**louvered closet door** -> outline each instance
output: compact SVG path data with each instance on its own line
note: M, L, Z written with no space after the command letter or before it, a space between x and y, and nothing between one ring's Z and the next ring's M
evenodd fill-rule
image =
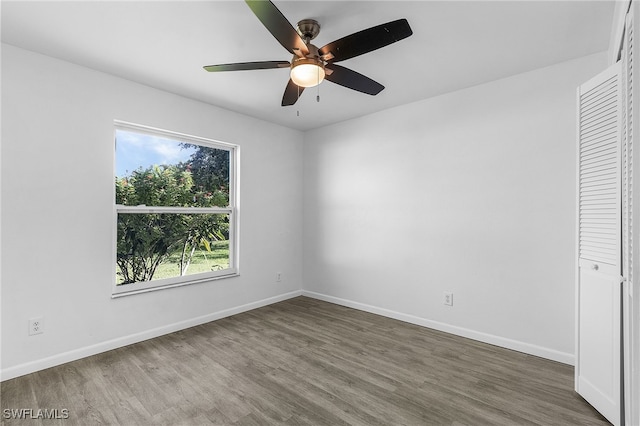
M620 66L617 64L579 87L578 92L578 255L577 311L576 391L580 394L615 425L621 424L622 393L621 388L621 181L621 125L622 115Z

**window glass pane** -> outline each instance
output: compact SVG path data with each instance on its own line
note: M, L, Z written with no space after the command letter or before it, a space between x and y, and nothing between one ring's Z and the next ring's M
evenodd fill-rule
M229 205L229 173L230 156L228 150L215 148L162 137L118 129L116 133L116 204L132 206L138 205L176 207L194 206L199 207L225 207Z
M116 281L117 285L124 285L135 282L147 281L184 276L228 269L230 265L229 252L229 214L212 214L144 213L118 213L117 232Z

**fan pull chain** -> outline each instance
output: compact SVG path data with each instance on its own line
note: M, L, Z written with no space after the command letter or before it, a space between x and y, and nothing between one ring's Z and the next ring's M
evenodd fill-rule
M319 102L320 102L320 97L319 93L320 85L320 80L319 73L320 67L317 67L317 92L316 101Z

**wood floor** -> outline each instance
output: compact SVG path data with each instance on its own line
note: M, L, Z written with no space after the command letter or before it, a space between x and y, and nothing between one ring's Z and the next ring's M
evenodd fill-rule
M607 421L573 391L573 367L313 299L300 297L4 382L1 386L1 409L49 409L68 409L68 420L8 420L3 418L3 424L37 424L204 425L211 424L234 425L552 425L607 425Z

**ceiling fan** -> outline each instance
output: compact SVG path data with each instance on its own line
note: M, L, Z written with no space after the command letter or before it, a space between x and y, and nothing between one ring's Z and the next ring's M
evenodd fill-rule
M297 32L276 6L270 0L246 0L247 4L262 23L284 48L294 55L292 61L266 61L235 63L204 66L204 70L212 72L283 68L290 68L290 79L286 87L282 101L282 106L294 105L305 88L318 85L325 79L342 86L371 95L376 95L384 89L383 85L359 73L334 63L361 55L383 47L408 37L413 33L406 19L400 19L366 29L336 40L319 48L310 43L320 32L320 24L312 19L304 19L297 23Z

